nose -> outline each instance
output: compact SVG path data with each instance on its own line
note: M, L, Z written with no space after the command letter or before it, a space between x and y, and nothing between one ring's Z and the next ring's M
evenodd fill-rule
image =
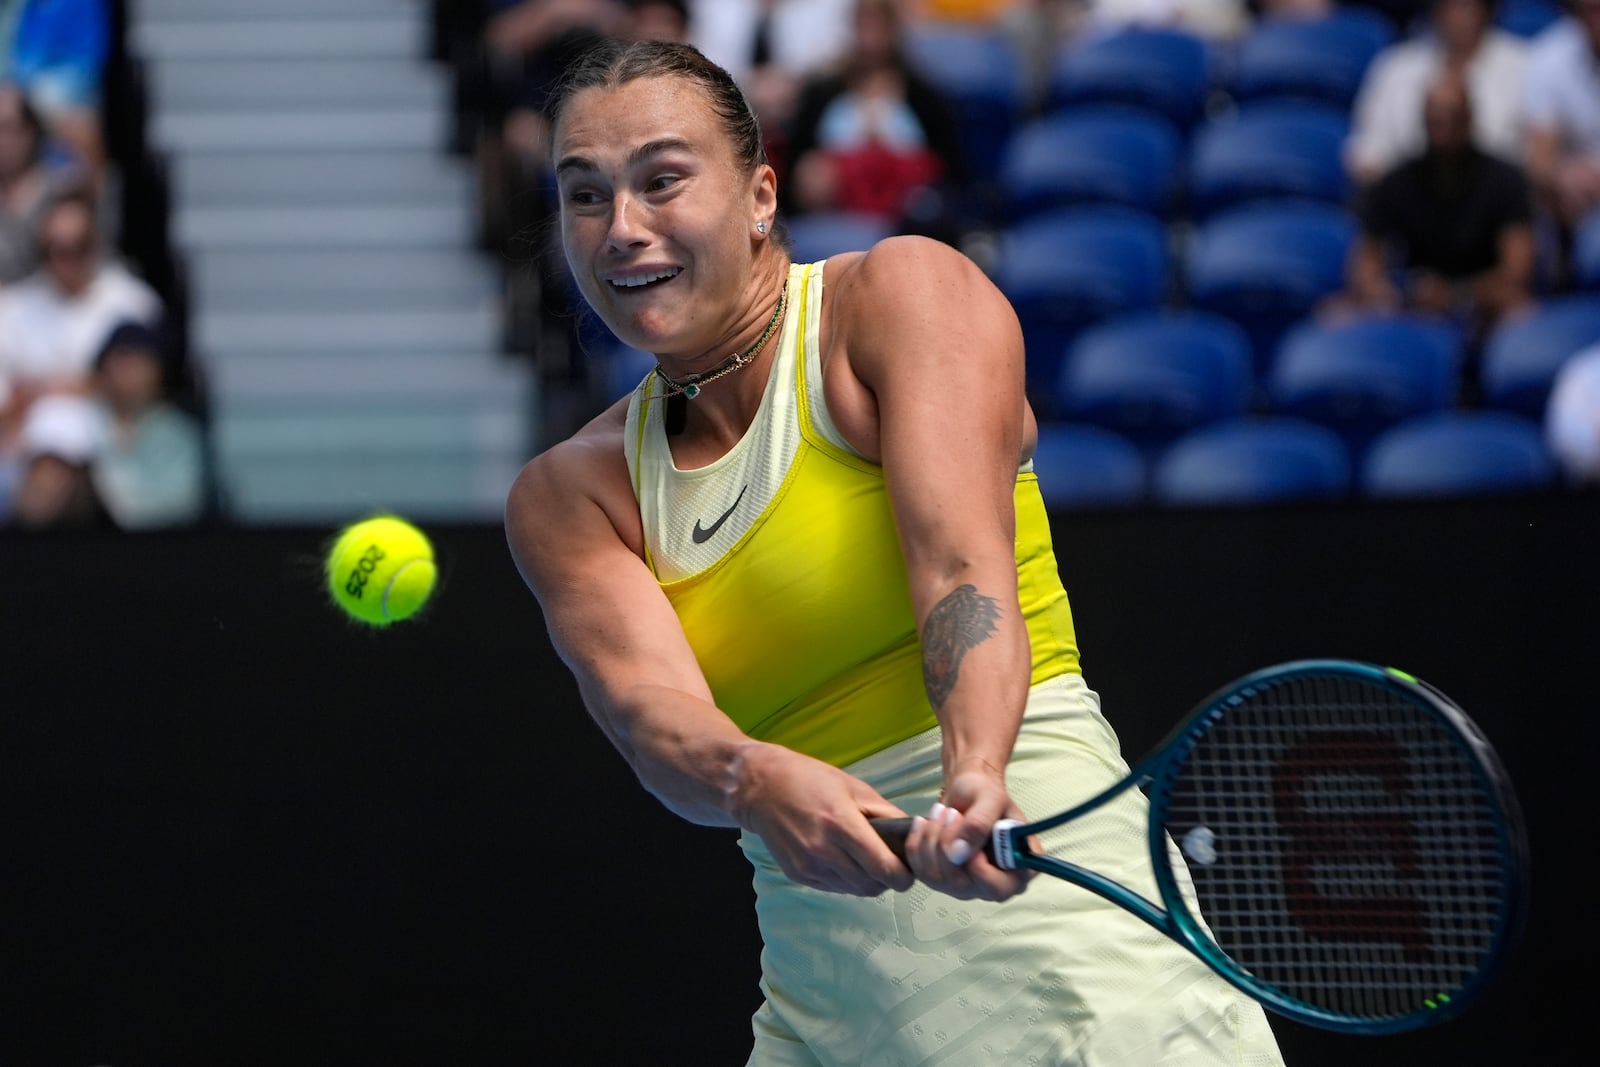
M622 250L645 242L648 237L648 230L645 224L646 206L627 194L619 194L613 200L607 237L608 245L615 250Z

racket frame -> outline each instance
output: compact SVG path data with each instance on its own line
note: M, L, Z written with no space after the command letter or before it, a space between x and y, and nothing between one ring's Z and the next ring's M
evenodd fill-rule
M1229 683L1202 702L1121 780L1075 806L1038 821L999 820L994 826L988 851L999 867L1024 868L1052 875L1110 900L1184 946L1232 985L1285 1017L1327 1030L1370 1035L1400 1033L1443 1022L1462 1014L1494 980L1524 924L1528 889L1527 843L1518 802L1498 757L1475 723L1442 692L1401 670L1352 660L1305 659L1263 668ZM1212 940L1189 908L1171 864L1165 817L1172 788L1187 756L1215 723L1261 688L1309 675L1324 675L1341 673L1401 691L1450 726L1467 754L1484 795L1491 798L1500 817L1494 821L1497 843L1508 878L1486 964L1445 1000L1429 1000L1418 1011L1381 1018L1358 1018L1315 1005L1255 979ZM1076 819L1135 787L1146 790L1149 803L1147 846L1163 907L1117 882L1070 861L1033 851L1028 838Z

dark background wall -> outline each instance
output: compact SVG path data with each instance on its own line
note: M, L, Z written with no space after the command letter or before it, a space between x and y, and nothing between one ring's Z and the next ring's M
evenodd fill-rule
M681 825L647 798L586 718L495 528L433 527L445 579L426 616L381 633L351 627L322 600L318 560L329 529L269 529L116 536L0 535L0 1064L74 1067L197 1064L742 1064L759 954L748 876L731 833ZM1491 735L1521 790L1534 842L1534 918L1508 973L1472 1016L1427 1033L1380 1039L1343 1038L1280 1023L1290 1065L1563 1063L1589 1056L1587 971L1598 941L1584 918L1591 895L1589 803L1571 811L1598 738L1589 681L1596 661L1596 498L1574 496L1486 502L1057 516L1058 555L1077 612L1087 674L1134 757L1209 690L1252 668L1302 655L1363 658L1405 667L1455 696Z

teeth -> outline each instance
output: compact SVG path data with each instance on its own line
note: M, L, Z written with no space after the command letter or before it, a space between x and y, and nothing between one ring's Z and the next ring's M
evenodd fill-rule
M616 287L638 287L659 280L673 277L680 272L680 268L671 268L666 270L630 275L612 279L611 284Z

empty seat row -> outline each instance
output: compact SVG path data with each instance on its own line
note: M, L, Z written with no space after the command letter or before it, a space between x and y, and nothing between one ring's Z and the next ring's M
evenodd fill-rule
M1047 506L1053 509L1122 507L1152 503L1164 506L1227 506L1374 498L1430 498L1545 491L1560 485L1560 475L1537 422L1503 411L1442 411L1406 419L1380 434L1365 454L1353 454L1338 434L1315 422L1290 416L1246 416L1209 425L1182 436L1152 455L1118 433L1088 423L1042 423L1033 465Z
M1041 74L1029 67L1021 44L1004 29L935 21L918 24L910 35L906 49L909 60L945 94L971 141L973 159L983 173L992 159L979 149L998 145L1008 125L1025 115L1090 104L1118 102L1164 117L1186 130L1203 120L1219 96L1236 103L1264 100L1309 100L1349 109L1374 58L1401 37L1394 21L1370 6L1345 2L1319 15L1283 14L1261 16L1236 40L1219 40L1177 27L1127 26L1076 35L1059 45ZM1531 38L1562 15L1559 0L1503 0L1496 15L1500 28Z
M1350 202L1352 188L1342 155L1350 127L1348 116L1326 104L1301 102L1262 102L1202 123L1188 139L1167 119L1116 104L1100 104L1052 113L1020 124L1004 146L996 169L992 215L1003 224L1055 208L1100 202L1146 211L1162 218L1202 219L1242 203L1267 199L1301 199L1344 206Z
M1494 332L1474 365L1460 329L1449 321L1412 315L1375 315L1336 320L1307 319L1286 333L1263 376L1253 375L1250 345L1238 323L1209 311L1164 309L1123 314L1089 328L1064 350L1053 392L1040 408L1050 417L1086 422L1112 429L1143 446L1159 446L1199 426L1255 412L1300 416L1334 430L1357 455L1390 426L1414 416L1466 406L1467 370L1477 377L1474 405L1540 421L1557 374L1568 359L1600 340L1600 298L1556 299Z

